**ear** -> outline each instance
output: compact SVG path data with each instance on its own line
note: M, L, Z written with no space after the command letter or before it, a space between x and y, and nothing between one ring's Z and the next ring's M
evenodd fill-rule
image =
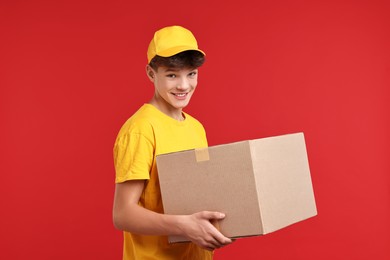
M152 83L154 83L155 77L155 71L149 66L151 65L146 65L146 72L147 76Z

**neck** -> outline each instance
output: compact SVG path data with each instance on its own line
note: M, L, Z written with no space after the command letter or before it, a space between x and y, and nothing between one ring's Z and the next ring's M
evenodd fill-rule
M180 108L175 108L167 106L165 106L158 102L157 103L155 99L153 99L148 103L155 107L163 113L172 118L178 121L184 121L185 119L184 114L183 116L182 109Z

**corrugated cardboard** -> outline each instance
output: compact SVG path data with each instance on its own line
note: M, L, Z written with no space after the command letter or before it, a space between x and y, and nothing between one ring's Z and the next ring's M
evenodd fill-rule
M264 138L208 147L203 149L190 150L157 156L157 163L164 210L166 214L191 214L204 210L225 212L226 218L219 222L220 231L226 236L233 238L266 234L311 217L317 214L310 173L304 137L303 133L293 134ZM169 242L179 242L188 241L184 237L171 236Z

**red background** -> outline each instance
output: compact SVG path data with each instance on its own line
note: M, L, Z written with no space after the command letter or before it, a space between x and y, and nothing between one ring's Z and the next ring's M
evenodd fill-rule
M0 112L1 120L0 207L0 259L121 259L123 235L112 226L111 213L114 185L114 172L112 160L112 147L119 128L136 109L151 98L153 87L145 76L146 49L154 31L163 26L179 24L191 29L198 39L200 46L207 54L207 62L200 71L200 80L197 91L187 111L203 122L211 145L301 131L305 133L319 216L265 236L241 239L229 247L216 251L216 259L265 259L390 259L390 184L389 180L390 82L390 6L388 1L369 0L365 1L168 1L19 1L0 2Z

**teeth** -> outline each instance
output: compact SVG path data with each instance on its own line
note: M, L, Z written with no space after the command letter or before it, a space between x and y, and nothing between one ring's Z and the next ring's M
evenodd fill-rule
M185 93L180 93L182 94L176 93L177 94L173 94L180 97L183 97L187 94Z

